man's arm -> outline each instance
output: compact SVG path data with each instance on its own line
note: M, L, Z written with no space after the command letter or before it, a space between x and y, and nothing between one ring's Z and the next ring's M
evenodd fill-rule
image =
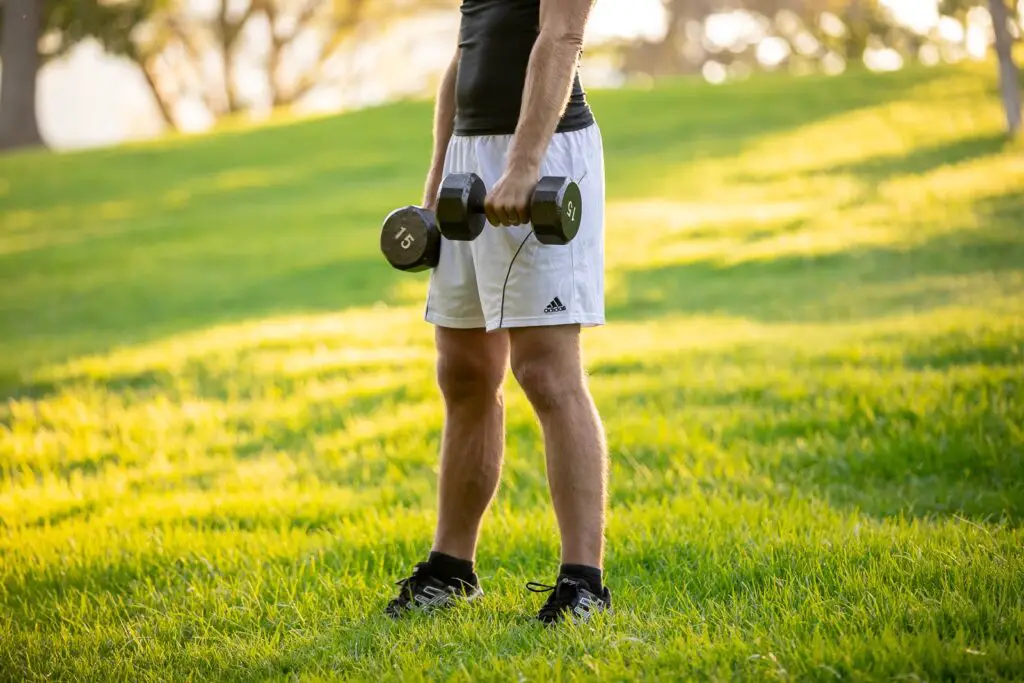
M433 149L432 158L425 185L422 206L433 211L441 181L447 148L454 129L455 107L455 90L461 49L457 48L454 56L443 74L436 97L433 130Z
M519 120L509 152L508 165L511 170L534 174L538 172L548 146L567 105L577 67L578 58L583 46L584 35L593 0L540 0L540 31L531 54L525 84Z

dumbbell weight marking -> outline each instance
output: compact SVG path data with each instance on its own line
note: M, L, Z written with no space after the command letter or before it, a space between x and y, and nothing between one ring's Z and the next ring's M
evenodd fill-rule
M583 208L581 194L578 184L565 177L548 176L541 179L535 188L532 197L531 210L535 236L543 245L566 245L575 238L580 228Z
M439 258L441 237L432 213L419 207L409 206L394 211L386 217L380 237L380 247L382 252L392 266L399 270L416 272L435 267Z
M401 245L404 250L408 250L416 240L407 230L405 226L401 226L398 233L396 234L395 239L402 239Z

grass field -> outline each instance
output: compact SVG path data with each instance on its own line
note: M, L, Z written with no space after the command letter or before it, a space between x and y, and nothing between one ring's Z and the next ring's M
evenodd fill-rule
M379 615L397 580L430 549L442 411L433 377L432 331L421 319L426 277L392 272L377 252L380 220L391 208L417 200L430 144L430 104L406 103L346 116L89 153L0 158L0 679L240 680L293 678L404 680L1008 680L1024 676L1024 149L1003 141L993 67L984 64L832 79L768 77L716 88L690 83L592 94L606 143L608 195L608 326L584 333L591 385L606 422L611 458L607 572L617 612L588 627L545 630L530 620L542 600L523 585L555 578L559 544L547 493L539 430L518 386L508 383L508 450L501 491L486 520L478 565L488 598L468 610L392 623Z

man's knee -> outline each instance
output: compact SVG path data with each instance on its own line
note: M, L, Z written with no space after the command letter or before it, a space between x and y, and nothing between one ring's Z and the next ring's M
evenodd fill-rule
M584 391L583 375L577 350L572 341L555 335L548 338L542 334L512 342L512 372L518 383L536 410L541 411L556 409Z
M447 401L483 400L497 395L503 382L507 358L502 351L505 347L490 340L483 341L466 336L450 339L438 344L437 380L440 390Z

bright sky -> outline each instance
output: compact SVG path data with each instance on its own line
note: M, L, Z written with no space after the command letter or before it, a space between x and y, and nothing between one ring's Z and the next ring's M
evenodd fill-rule
M105 55L93 45L81 45L70 57L48 66L41 77L39 90L40 124L44 134L54 147L65 148L116 143L127 138L148 137L160 129L159 120L142 78L131 64ZM588 42L616 36L656 39L663 34L665 17L661 0L597 0L588 32ZM900 21L919 30L926 30L938 23L937 0L881 0L894 11ZM430 51L417 53L416 62L427 62ZM421 73L408 73L405 80L423 78ZM192 0L199 6L211 0ZM104 93L102 98L94 97L97 92Z

